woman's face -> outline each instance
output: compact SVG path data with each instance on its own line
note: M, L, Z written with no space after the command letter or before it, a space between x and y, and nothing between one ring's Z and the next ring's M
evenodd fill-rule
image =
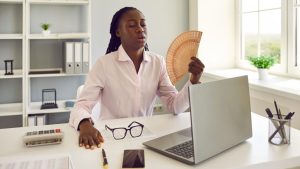
M146 43L147 37L147 31L145 18L143 14L140 11L136 10L130 10L123 14L119 22L118 28L116 32L117 37L119 37L124 48L128 48L132 50L138 50L144 47Z

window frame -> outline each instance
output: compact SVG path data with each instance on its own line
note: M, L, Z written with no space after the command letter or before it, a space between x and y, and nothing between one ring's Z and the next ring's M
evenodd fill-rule
M297 27L295 17L297 16L296 9L293 7L296 6L296 0L291 0L293 1L288 1L288 3L287 5L289 10L288 11L288 25L292 25L289 27L288 28L288 62L288 71L291 76L299 77L300 79L300 67L299 62L300 56L299 54L298 58L297 57L298 61L298 67L292 66L295 64L296 52L297 48L296 43L297 34L296 31ZM300 5L298 5L299 9L298 13L299 12L300 12ZM300 38L299 41L300 43ZM300 13L299 14L300 17Z
M296 0L281 0L281 57L281 63L277 64L270 68L269 72L275 74L286 76L295 77L300 78L300 64L298 67L294 67L295 61L295 57L296 43L296 22L295 20L296 14L294 6ZM236 9L237 7L236 24L237 35L236 38L237 43L236 56L236 63L237 67L256 71L256 69L254 66L250 64L250 62L243 58L244 41L242 23L243 14L242 7L242 0L237 0ZM300 4L299 6L299 15L300 13ZM297 58L299 63L300 58ZM300 38L299 41L300 43Z

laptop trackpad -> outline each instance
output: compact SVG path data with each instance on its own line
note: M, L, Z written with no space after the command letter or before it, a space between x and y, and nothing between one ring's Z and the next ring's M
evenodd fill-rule
M178 134L191 138L192 136L191 128L187 128L187 129L182 130L178 132Z
M157 138L156 139L145 142L144 144L154 148L163 150L169 148L187 141L191 140L191 128L189 128L173 133Z

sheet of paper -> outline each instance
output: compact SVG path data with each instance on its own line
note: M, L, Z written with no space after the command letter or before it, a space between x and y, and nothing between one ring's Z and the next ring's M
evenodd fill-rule
M73 169L72 164L70 158L70 156L66 154L57 154L53 155L47 155L29 156L31 155L23 156L16 156L4 157L0 157L0 169Z

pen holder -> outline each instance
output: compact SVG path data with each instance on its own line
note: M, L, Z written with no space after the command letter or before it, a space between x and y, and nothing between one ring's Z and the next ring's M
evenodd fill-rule
M285 119L285 115L282 115L282 118L279 119L277 115L274 115L273 118L269 118L269 136L268 141L273 144L276 145L290 144L290 131L291 119Z

